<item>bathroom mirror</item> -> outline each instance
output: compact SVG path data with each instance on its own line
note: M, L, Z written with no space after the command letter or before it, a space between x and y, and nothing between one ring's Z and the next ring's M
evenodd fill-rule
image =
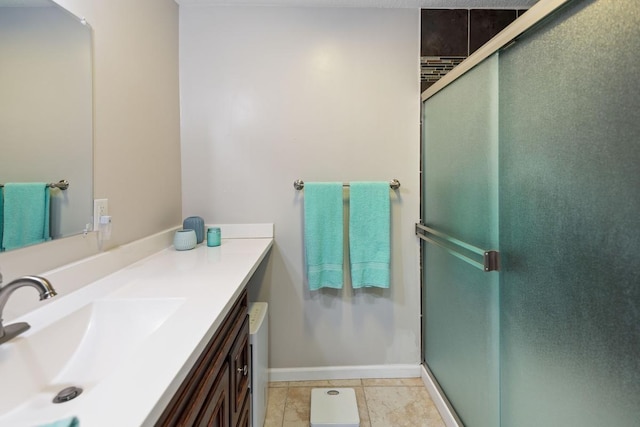
M0 145L2 149L0 157L0 184L15 182L39 182L56 183L63 179L69 182L68 190L51 189L50 210L50 232L53 239L65 237L83 232L87 224L92 222L93 175L92 38L91 28L82 20L50 0L0 0Z

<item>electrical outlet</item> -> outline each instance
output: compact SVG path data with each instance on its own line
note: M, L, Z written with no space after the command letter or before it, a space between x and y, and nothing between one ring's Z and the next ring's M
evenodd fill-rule
M96 231L98 230L100 221L100 216L108 215L108 199L94 199L93 226L93 230Z

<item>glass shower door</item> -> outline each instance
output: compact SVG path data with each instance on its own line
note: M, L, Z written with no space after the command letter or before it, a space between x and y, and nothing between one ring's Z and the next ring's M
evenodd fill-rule
M503 261L501 293L501 418L503 426L640 426L640 84L640 62L635 52L640 48L640 9L637 0L591 1L571 3L542 26L523 37L500 56L500 226Z
M422 222L416 229L422 239L424 360L462 422L468 427L607 426L639 426L640 414L640 208L640 62L634 52L640 48L640 10L637 0L608 1L570 1L508 45L423 103L423 171ZM484 273L483 249L498 249L502 250L500 273Z
M498 58L497 53L423 103L423 165L422 224L417 231L422 240L423 273L423 337L425 362L463 423L471 426L494 427L499 425L499 273L485 271L484 249L498 249ZM490 270L493 259L488 256L487 265Z

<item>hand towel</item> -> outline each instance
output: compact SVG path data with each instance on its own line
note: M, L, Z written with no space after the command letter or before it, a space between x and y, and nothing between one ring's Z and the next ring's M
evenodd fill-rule
M371 287L388 288L390 281L390 209L389 182L351 182L350 187L349 242L350 250L351 278L353 288Z
M79 421L77 417L71 417L69 418L64 419L51 423L42 425L39 427L79 427L80 425Z
M308 282L310 290L315 290L325 287L340 289L343 285L343 264L344 260L343 247L343 188L342 183L305 183L304 192L304 239Z
M46 183L5 183L4 188L4 223L2 248L7 250L50 240L49 222L50 218L50 199L49 188Z
M0 188L0 252L4 250L2 242L3 242L4 217L4 195L3 188Z

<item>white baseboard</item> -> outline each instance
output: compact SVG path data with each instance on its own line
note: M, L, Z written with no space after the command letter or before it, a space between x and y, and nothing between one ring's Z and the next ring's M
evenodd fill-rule
M457 417L453 412L441 394L439 388L433 381L429 375L425 367L421 364L420 369L422 379L429 394L440 414L443 421L447 427L463 427L462 423L458 421Z
M369 378L408 378L421 376L421 365L401 364L403 365L376 365L354 366L311 367L297 368L276 368L269 369L269 378L270 382L291 381L328 380Z

